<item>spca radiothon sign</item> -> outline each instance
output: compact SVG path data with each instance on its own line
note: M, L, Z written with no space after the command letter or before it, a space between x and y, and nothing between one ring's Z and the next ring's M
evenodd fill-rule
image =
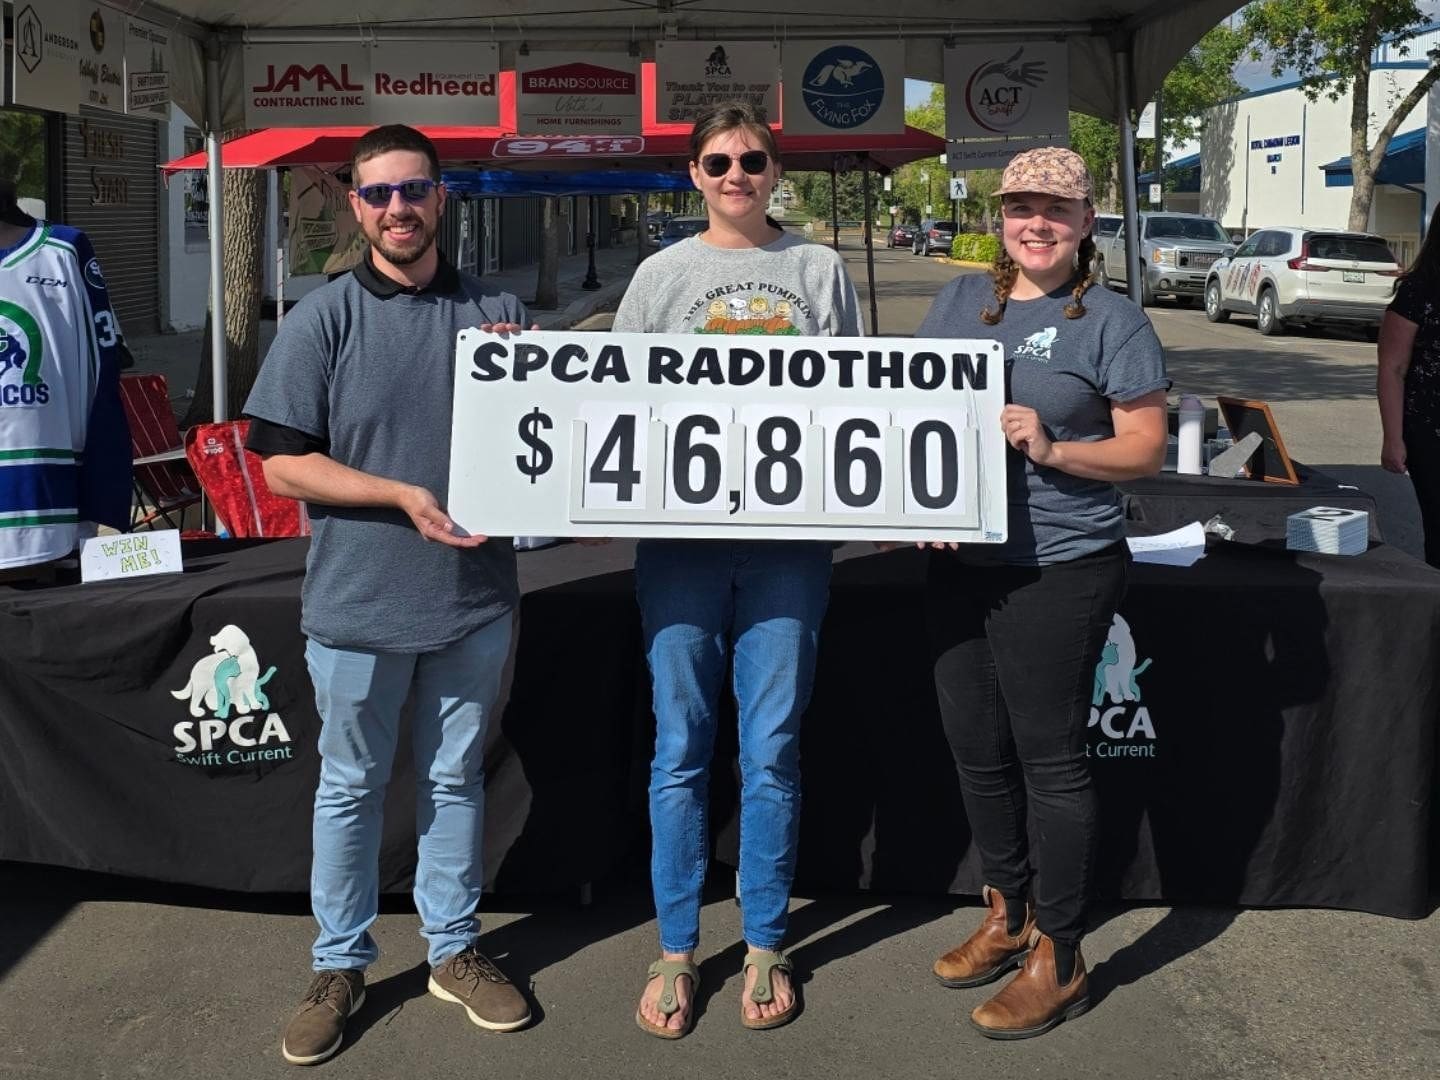
M1156 733L1149 709L1142 702L1141 678L1151 666L1152 658L1139 660L1137 647L1129 623L1118 612L1114 618L1094 674L1088 723L1089 733L1087 756L1106 758L1154 758L1156 754Z
M1068 57L1065 45L1028 42L953 47L945 50L944 65L946 92L946 137L951 140L1040 135L1057 136L1062 143L1068 137Z
M247 634L234 624L227 624L209 639L213 651L194 661L185 685L169 692L175 699L188 702L189 720L179 721L172 730L176 760L183 764L201 766L244 766L293 759L292 739L280 715L273 711L266 688L277 671L273 665L262 671L258 655Z

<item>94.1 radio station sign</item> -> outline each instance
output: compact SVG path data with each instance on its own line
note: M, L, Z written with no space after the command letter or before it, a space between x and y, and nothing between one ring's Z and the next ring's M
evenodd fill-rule
M458 334L448 511L458 525L472 534L724 538L1004 541L1006 530L1005 442L998 422L1004 399L1003 357L998 343L984 340L767 337L757 315L757 331L711 335L533 332L501 336L471 329Z

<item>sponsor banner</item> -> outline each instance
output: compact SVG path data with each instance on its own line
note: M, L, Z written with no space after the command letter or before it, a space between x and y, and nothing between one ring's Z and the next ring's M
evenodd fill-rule
M366 240L349 204L347 186L325 171L314 167L299 167L291 170L290 183L288 253L289 271L292 276L337 273L354 267L364 255Z
M868 41L862 42L786 42L783 54L783 130L788 134L902 134L904 130L904 44L897 41Z
M93 2L81 7L82 26L79 41L78 75L79 81L78 100L89 107L116 113L125 112L125 56L126 46L125 17L117 11Z
M577 136L573 137L541 137L496 139L491 150L493 157L528 158L546 157L573 158L584 156L631 156L643 153L646 140L641 136Z
M359 44L288 44L284 45L247 45L244 49L245 117L246 127L364 125L369 123L370 50Z
M517 57L516 75L517 133L522 135L611 134L640 134L642 129L640 113L640 59L623 52L564 53L556 52L534 52Z
M779 121L779 46L773 43L751 42L661 42L656 43L656 121L660 123L693 123L702 112L721 102L743 101L755 107L767 121L773 123Z
M973 169L1003 169L1016 154L1039 147L1068 146L1068 135L1055 137L968 140L948 143L946 155L947 164L950 169L962 171Z
M642 536L707 538L948 540L1001 543L1006 537L1006 444L998 420L1004 405L1004 354L991 340L806 337L796 326L809 301L781 285L760 281L716 287L691 297L691 313L705 315L693 334L631 334L529 331L505 337L462 328L457 337L448 510L459 527L475 534L510 536Z
M170 74L174 67L170 30L156 24L131 18L127 20L125 41L126 111L132 115L146 116L161 120L168 119L171 96Z
M369 124L401 123L420 125L495 126L499 124L499 47L480 43L378 42L370 50Z
M77 71L81 55L82 17L80 5L71 0L21 0L15 6L13 25L14 54L12 60L14 72L13 99L15 103L45 110L75 114L79 111L80 96L77 92Z
M1069 77L1067 48L1064 44L1031 42L996 42L979 45L952 46L944 50L944 77L946 96L946 136L949 140L1019 136L1046 136L1050 141L1068 138Z

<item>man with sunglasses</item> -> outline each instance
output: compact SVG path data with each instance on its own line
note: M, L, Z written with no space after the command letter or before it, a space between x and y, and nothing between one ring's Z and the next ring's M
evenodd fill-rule
M345 1020L364 1003L364 970L379 954L369 929L377 915L382 806L399 735L401 707L412 696L418 851L414 898L427 944L432 995L462 1006L473 1023L493 1031L516 1031L531 1018L527 1000L477 948L476 909L480 898L484 735L499 693L518 593L513 546L460 532L446 513L456 334L463 327L513 333L529 323L520 300L452 267L434 243L446 199L435 148L419 131L395 124L368 131L355 145L350 203L369 245L359 266L304 299L283 323L244 410L252 421L248 445L264 457L266 482L279 494L306 501L314 527L301 603L306 656L322 724L318 742L321 766L313 820L312 908L320 929L312 950L315 977L283 1036L282 1055L293 1064L315 1064L331 1056L342 1042Z

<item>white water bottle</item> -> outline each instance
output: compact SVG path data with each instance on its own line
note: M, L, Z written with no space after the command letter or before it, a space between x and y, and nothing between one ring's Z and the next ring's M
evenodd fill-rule
M1177 471L1181 474L1199 475L1202 471L1202 441L1205 412L1203 404L1197 396L1183 395L1179 407L1178 454Z

